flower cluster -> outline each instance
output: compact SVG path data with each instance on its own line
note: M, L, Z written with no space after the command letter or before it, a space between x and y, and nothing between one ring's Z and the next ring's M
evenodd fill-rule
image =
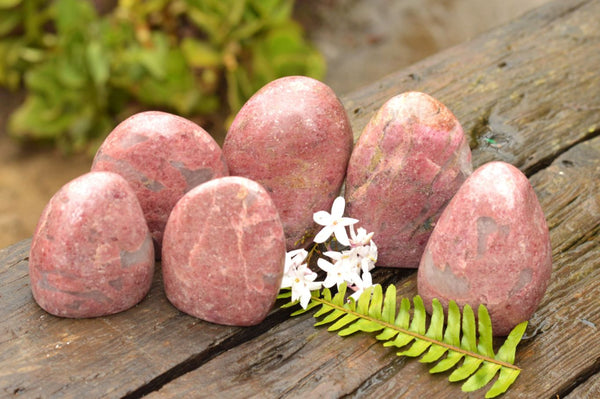
M365 288L372 286L372 279L370 271L374 268L377 260L377 248L372 238L373 234L360 227L355 230L354 226L359 220L343 216L345 208L344 197L337 197L333 203L331 213L324 211L316 212L313 216L314 221L323 227L313 240L317 244L326 243L333 234L334 238L328 245L328 250L321 254L329 259L319 258L317 262L318 267L327 273L325 281L315 281L318 275L308 267L309 252L303 249L292 250L286 254L285 268L281 288L291 288L291 301L298 301L305 310L311 298L311 291L318 290L323 287L328 288L346 283L355 293L350 297L357 300ZM334 241L338 243L345 248L340 251L334 251L331 247Z

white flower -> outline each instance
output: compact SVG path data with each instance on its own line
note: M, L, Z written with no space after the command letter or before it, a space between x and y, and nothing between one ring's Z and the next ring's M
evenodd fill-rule
M373 286L372 280L372 276L370 272L363 269L362 278L355 286L351 286L350 288L356 291L355 292L355 293L350 296L349 298L353 298L356 302L362 294L366 288Z
M315 237L314 242L318 244L326 242L333 234L340 245L347 248L340 251L333 251L329 245L329 251L322 253L331 260L321 258L317 259L317 265L328 274L324 281L315 281L318 275L308 268L306 260L309 254L305 249L298 249L286 253L284 271L281 288L291 288L291 302L298 301L305 310L311 301L311 291L319 290L323 287L329 288L337 285L338 290L342 284L347 283L347 287L355 291L350 297L357 301L367 287L373 286L372 276L370 272L375 266L378 254L377 247L372 238L374 233L368 233L366 229L359 227L356 231L354 226L359 220L343 216L345 208L345 201L343 197L337 197L332 204L331 213L320 211L313 214L314 221L323 227ZM336 244L334 248L340 248Z
M352 249L339 252L335 251L330 251L324 252L324 255L328 257L337 262L344 262L347 267L358 275L360 272L360 262L356 252L352 247Z
M377 247L375 243L371 240L368 246L357 247L357 250L361 259L361 266L363 270L371 271L374 268L377 261L378 253Z
M306 258L308 254L307 250L301 249L297 249L287 252L286 254L284 270L284 274L287 274L291 268L297 268Z
M323 282L314 281L318 275L311 271L306 264L301 264L290 268L283 277L282 281L281 288L286 288L291 287L292 294L291 301L293 302L299 299L300 300L300 304L305 310L311 298L311 291L316 290L321 288Z
M344 246L349 246L350 244L346 230L346 226L350 226L358 222L358 220L353 218L343 217L343 215L345 208L345 201L343 197L337 197L334 201L332 206L331 213L324 211L319 211L313 214L314 221L318 224L324 226L314 239L314 243L324 243L331 235L333 233L337 241Z
M354 284L361 279L357 272L357 268L352 263L351 258L343 258L341 253L337 252L327 252L324 254L333 258L331 259L338 258L332 263L322 258L317 259L318 266L328 274L323 284L324 287L329 288L336 284L338 288L342 283L347 282L350 284ZM338 257L334 254L340 255Z
M351 226L350 231L350 236L351 234L350 240L351 246L355 247L356 246L364 246L369 244L375 232L367 233L367 230L361 227L357 228L359 229L355 233L354 226Z

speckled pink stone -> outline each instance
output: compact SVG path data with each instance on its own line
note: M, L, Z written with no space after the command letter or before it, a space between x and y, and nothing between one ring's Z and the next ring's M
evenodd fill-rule
M79 318L109 315L128 309L141 301L150 289L154 268L154 255L152 241L141 208L133 191L126 181L117 174L105 172L90 172L75 179L65 185L54 195L45 208L39 220L30 249L29 270L32 292L37 303L48 312L57 316Z
M166 295L173 305L184 312L204 320L220 324L246 326L258 324L264 319L274 303L281 283L285 259L285 242L283 229L276 208L267 192L256 182L240 177L224 177L205 183L186 194L176 205L169 219L164 235L162 267Z
M326 85L314 79L298 76L292 76L275 80L263 87L241 109L232 124L224 141L223 150L231 175L244 176L260 183L270 194L279 212L284 228L288 250L308 245L318 230L313 220L313 213L322 210L329 210L342 185L352 147L353 135L345 110L333 91Z
M504 162L492 162L479 167L465 182L442 214L430 238L421 261L418 273L418 291L429 308L432 298L438 298L445 307L450 299L462 306L468 303L474 310L481 304L486 306L491 316L494 335L506 335L517 324L530 318L542 299L551 275L552 255L548 229L544 215L535 193L526 177L516 168Z
M432 230L444 208L471 172L471 152L459 122L447 107L429 95L418 92L407 92L389 99L373 117L363 131L352 153L348 167L345 196L348 216L359 220L361 226L374 233L374 239L378 247L378 266L416 268Z
M121 174L133 188L140 202L155 244L156 255L160 258L160 247L165 226L169 215L176 202L187 192L194 187L211 179L228 175L228 170L220 148L211 136L203 129L196 124L182 117L159 111L149 111L136 114L123 121L109 134L95 156L92 167L92 171L109 171Z

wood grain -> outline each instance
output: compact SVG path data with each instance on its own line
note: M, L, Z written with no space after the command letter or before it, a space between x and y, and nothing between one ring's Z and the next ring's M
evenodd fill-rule
M535 397L550 397L568 391L582 374L597 370L600 357L600 340L596 326L600 326L600 310L598 303L600 292L600 238L596 231L600 228L600 186L590 187L590 176L600 176L600 137L578 145L561 156L549 167L535 174L530 180L537 190L542 207L549 216L554 263L552 280L542 304L530 321L529 334L535 334L520 345L515 362L524 370L505 398L529 398L535 391ZM149 396L153 398L187 397L199 392L197 387L238 397L243 394L270 397L340 397L346 395L384 398L463 397L482 397L484 391L467 395L460 392L460 384L449 384L446 375L429 376L427 367L414 360L397 358L394 350L384 347L368 334L359 334L343 339L323 328L311 328L311 319L303 318L288 320L259 337L217 357L196 370L172 382ZM414 273L398 282L398 296L414 296L416 292L416 277ZM570 217L561 219L559 210L566 207ZM572 244L564 249L567 234ZM557 201L556 189L560 189L561 195ZM575 168L565 159L578 164ZM580 226L574 233L572 226Z
M597 373L583 383L578 386L563 399L597 398L600 398L600 373Z
M549 221L553 246L554 265L553 280L542 305L531 321L529 332L537 334L523 343L516 361L525 371L506 397L548 397L569 392L581 376L598 372L600 338L593 326L600 326L598 301L600 201L600 150L598 136L600 113L594 111L600 97L596 88L599 77L589 65L600 64L600 28L589 20L589 15L600 12L600 2L556 2L514 23L465 45L447 51L389 77L343 99L350 113L356 134L382 103L393 95L408 90L426 91L441 99L454 111L472 137L475 166L497 158L511 162L530 174L540 170L531 179ZM420 397L456 397L462 395L459 384L449 384L444 376L429 376L425 366L413 361L398 360L371 337L364 335L343 339L319 329L313 333L304 332L310 321L303 320L297 324L287 320L283 332L271 331L231 353L225 353L197 370L169 384L151 396L158 397L183 397L196 391L192 382L234 395L243 392L270 397L323 395L327 396ZM413 275L400 281L399 296L417 294ZM271 363L267 371L259 367L251 379L239 381L234 377L250 366ZM291 344L294 358L284 355L273 366L272 349ZM482 397L482 391L460 397ZM589 105L564 107L567 102ZM459 64L461 59L470 61L463 68ZM573 44L577 42L577 52L569 51ZM493 139L495 144L488 143L485 138ZM549 160L557 158L548 168Z
M497 159L511 162L529 175L550 225L553 250L553 277L545 298L531 320L527 338L518 346L516 362L524 370L505 398L597 397L600 368L600 186L600 43L600 0L557 1L476 39L443 52L389 76L343 98L357 136L379 106L394 95L409 90L422 90L443 101L457 116L471 140L475 166ZM103 318L78 320L62 319L48 315L35 304L31 295L27 273L27 260L29 239L0 251L0 396L33 398L128 397L290 397L481 398L486 390L463 395L459 385L447 382L448 374L429 375L427 367L415 360L400 357L365 333L343 338L314 326L310 315L288 318L289 311L274 309L265 322L253 328L221 327L186 316L171 306L164 295L159 267L150 294L139 305L123 313ZM378 269L373 276L384 285L394 282L399 296L416 295L416 274L410 271Z
M28 397L121 397L131 393L141 394L193 368L204 360L261 332L278 321L277 312L264 323L254 328L243 329L216 325L193 318L176 310L165 297L159 268L149 295L138 305L127 311L107 317L74 320L55 317L42 310L32 298L27 271L27 261L30 239L0 251L0 280L2 307L0 313L0 396L17 394Z
M598 134L600 130L600 75L597 71L600 60L600 28L590 15L600 15L600 2L579 0L566 2L556 1L544 6L505 26L480 36L472 41L449 49L391 75L350 95L343 99L350 116L355 135L359 135L375 111L388 99L404 91L415 90L431 94L449 107L460 121L473 149L475 166L495 159L512 163L529 174L545 166L561 152L579 142Z

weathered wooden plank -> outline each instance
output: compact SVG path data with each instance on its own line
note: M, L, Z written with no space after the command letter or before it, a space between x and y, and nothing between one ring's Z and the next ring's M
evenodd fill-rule
M577 383L579 376L587 374L590 370L598 368L600 355L600 337L596 326L600 325L600 310L599 303L600 287L597 283L600 278L600 183L589 179L590 176L600 176L600 137L592 141L581 144L561 156L549 167L533 176L531 181L537 191L543 208L549 215L553 248L553 273L551 283L540 307L530 321L529 335L536 331L536 335L521 344L517 353L516 364L523 368L523 372L505 398L521 398L538 397L563 397L562 392L567 392ZM394 397L394 391L389 384L399 384L402 378L395 377L370 393L380 397ZM457 393L449 386L443 387L436 393L441 397L450 397ZM427 389L417 386L407 397L416 397L427 394ZM559 208L570 214L569 218L559 218ZM564 241L567 236L572 237L570 245L565 248ZM577 163L579 167L573 168L569 162ZM574 225L581 226L574 230Z
M451 48L389 76L344 98L344 102L351 115L355 135L359 135L374 112L388 99L404 91L417 90L432 94L450 108L456 115L470 139L476 166L496 158L513 164L529 174L542 167L557 155L574 144L598 134L600 130L600 75L597 70L600 63L600 29L594 15L600 15L600 2L588 0L573 1L556 1L538 9L511 23L481 36L468 43Z
M545 165L547 161L579 141L596 137L599 117L590 104L600 104L597 90L586 83L589 57L597 57L599 29L588 17L599 11L599 2L557 3L471 43L448 51L407 69L343 100L351 112L356 134L382 102L397 93L411 89L430 92L450 106L473 136L482 132L496 141L496 145L487 145L485 140L475 140L474 162L478 165L492 159L505 159L530 172ZM375 351L375 357L384 359L390 354L372 343L372 338L354 337L351 343L336 337L331 339L321 338L322 331L309 334L311 340L324 339L315 350L308 350L300 332L308 325L307 321L297 326L290 322L283 323L290 336L296 336L301 342L291 341L289 336L269 333L248 344L247 351L238 348L233 358L217 359L187 376L164 387L156 396L169 396L193 392L195 386L206 386L234 394L238 392L267 392L272 396L322 393L326 386L334 386L328 395L359 394L393 397L403 393L411 397L429 396L452 397L459 394L458 385L445 382L446 376L429 376L423 366L415 362L403 364L401 360L374 362L366 351ZM514 397L529 397L532 392L550 394L568 390L585 367L592 367L598 354L588 352L585 347L598 347L598 337L587 331L581 336L576 335L580 328L598 317L593 283L597 268L598 204L597 169L588 168L569 184L561 181L551 193L541 197L552 228L555 262L555 283L550 287L544 304L532 319L531 331L545 321L538 331L546 332L546 325L559 313L554 310L561 304L573 313L573 306L566 303L565 289L573 289L572 279L579 279L588 300L580 305L579 322L555 324L552 339L527 341L517 362L525 362L524 368L534 370L530 376L525 371L511 392ZM269 346L261 347L263 340L270 339L273 347L294 343L295 358L281 357L281 365L273 365L245 383L235 379L235 384L228 382L245 369L242 364L229 373L220 374L216 371L252 353L253 364L263 364L261 348L267 352L272 351ZM558 97L551 93L558 81L549 86L540 84L544 64L551 60L552 67L579 78L570 80ZM538 183L538 190L545 190L551 180L554 169L571 179L572 160L564 157L542 176L547 176ZM572 45L571 41L589 46L581 60L562 56ZM410 277L402 283L402 293L411 296L417 292ZM496 76L510 65L510 71L497 83L486 88L485 81L496 81L485 74ZM562 107L573 95L589 105L585 107ZM568 374L563 371L561 353L575 363ZM562 378L549 374L536 384L535 377L552 365L551 370ZM516 108L509 94L519 90L524 93ZM320 362L324 348L340 356ZM599 157L575 154L579 162L592 162ZM558 111L538 116L538 104ZM503 54L495 54L494 49L512 48ZM542 36L552 51L538 43ZM465 68L458 65L461 58L469 60ZM579 32L567 40L563 32ZM502 137L503 129L510 133L510 138ZM466 84L473 79L480 79L475 85ZM577 151L590 150L585 146L578 146ZM495 126L501 119L504 127ZM578 337L567 342L565 337Z
M584 398L587 399L591 399L600 398L600 372L599 371L583 383L578 386L563 399L580 399Z
M554 278L543 304L531 320L531 330L538 334L521 345L516 362L525 370L507 397L543 397L572 390L582 376L597 370L599 339L594 326L600 326L597 303L598 257L598 139L592 140L600 130L600 97L597 67L600 63L600 29L595 17L600 14L600 1L555 2L509 25L415 65L343 99L357 135L375 110L388 98L407 89L426 91L443 101L455 113L473 140L475 165L494 159L505 159L529 173L543 169L531 178L551 225L554 259ZM119 397L133 391L132 397L160 388L161 383L177 378L153 395L158 397L183 396L190 392L247 397L254 393L266 396L320 395L326 397L376 395L384 397L458 397L459 385L446 382L447 375L429 376L426 367L413 360L400 359L365 333L343 339L321 329L313 329L310 316L278 322L285 314L276 311L265 324L248 330L217 326L178 313L165 299L158 274L148 298L131 310L111 317L85 320L65 320L47 315L33 303L27 279L27 241L0 252L0 283L3 306L0 310L0 393L25 397ZM400 295L413 296L416 292L414 272L380 270L377 278L396 281ZM547 168L549 161L575 144L585 140ZM481 397L481 392L460 397ZM186 371L197 370L178 378Z
M600 326L600 309L598 305L600 270L600 183L589 176L600 176L600 137L578 145L561 156L549 167L534 175L531 180L538 193L542 207L549 216L554 264L552 280L542 304L531 320L530 334L536 334L521 344L515 362L525 370L505 398L548 397L570 390L581 375L598 366L600 355L600 336L594 326ZM338 397L346 395L384 398L461 397L483 397L482 391L467 395L460 392L460 384L449 384L446 375L428 375L427 367L414 360L396 358L395 351L384 347L369 334L359 334L343 339L321 328L311 328L311 320L305 317L286 321L263 335L215 358L198 369L172 382L149 396L153 398L187 397L200 392L219 392L232 397L259 395L266 397ZM399 282L399 296L414 296L416 292L416 275L412 274Z
M30 241L26 240L0 252L0 280L2 307L0 311L0 396L17 394L21 397L121 397L142 387L141 393L153 384L160 384L192 368L205 357L209 357L269 328L277 320L272 318L256 328L245 329L214 325L183 314L170 305L164 294L159 269L149 294L137 307L113 316L78 320L58 318L48 314L38 307L32 298L27 271L27 261Z

